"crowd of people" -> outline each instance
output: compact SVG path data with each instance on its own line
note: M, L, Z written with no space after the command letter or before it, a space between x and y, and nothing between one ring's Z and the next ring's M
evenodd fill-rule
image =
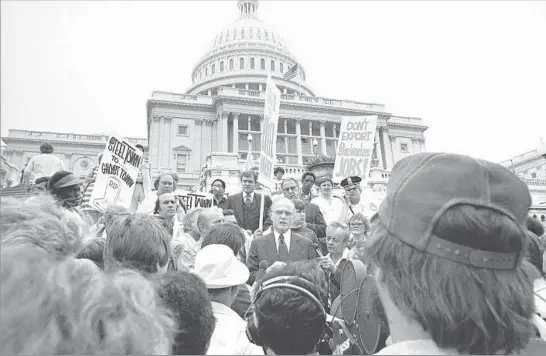
M340 316L332 306L341 300L340 280L346 260L359 260L374 283L376 314L387 326L388 337L374 352L381 354L479 354L546 353L546 297L544 225L529 215L531 199L527 186L517 176L500 165L455 154L423 153L402 159L393 168L386 195L377 212L370 212L362 198L361 177L346 177L341 183L346 197L332 195L333 180L307 172L298 180L284 177L282 168L275 171L279 183L271 196L256 193L257 175L253 170L240 173L241 193L226 195L226 183L218 178L210 184L215 207L185 210L175 193L177 174L161 173L152 184L150 165L144 165L139 177L142 187L136 190L132 206L110 205L102 214L84 205L83 198L96 176L96 172L85 181L54 165L40 171L29 188L34 195L24 199L6 198L1 201L1 301L0 352L8 354L206 354L210 355L331 354L337 352L330 324ZM263 199L264 213L259 214Z

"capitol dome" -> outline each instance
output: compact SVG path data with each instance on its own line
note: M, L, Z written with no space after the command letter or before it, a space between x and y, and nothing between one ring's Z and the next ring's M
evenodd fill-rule
M264 90L268 72L275 79L279 88L286 93L298 92L305 95L314 96L314 94L305 82L305 69L290 52L283 38L272 27L260 20L257 16L257 12L259 5L258 0L238 0L239 18L215 36L205 55L201 58L192 71L192 86L187 90L187 94L194 94L215 95L218 88L228 86L242 89L259 90ZM297 64L296 76L285 81L284 74Z

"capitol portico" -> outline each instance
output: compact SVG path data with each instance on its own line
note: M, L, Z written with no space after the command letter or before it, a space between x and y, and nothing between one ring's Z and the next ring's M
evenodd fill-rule
M147 103L147 119L149 152L154 175L166 170L176 170L181 178L180 186L190 186L199 185L199 175L210 154L215 152L232 153L241 169L244 165L251 145L252 158L256 160L260 154L261 124L263 119L264 101L267 76L271 75L282 94L277 142L277 164L287 169L287 176L301 176L307 163L318 153L334 158L342 116L378 115L379 119L375 143L373 167L386 179L395 162L406 156L425 151L424 126L420 118L396 116L386 111L383 104L334 99L316 96L307 83L305 67L290 52L283 38L257 17L258 0L239 0L237 4L239 12L238 19L215 36L209 49L194 67L191 74L192 84L184 94L155 91ZM286 76L290 69L296 69L293 77ZM250 144L247 138L250 133L252 140ZM239 174L234 170L229 175Z

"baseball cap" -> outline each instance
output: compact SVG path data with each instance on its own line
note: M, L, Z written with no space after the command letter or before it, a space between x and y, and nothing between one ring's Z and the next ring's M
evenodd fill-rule
M231 248L225 245L213 244L205 247L197 253L195 260L194 273L203 279L208 289L217 289L230 287L240 285L248 281L250 274L248 268L241 262L237 258L234 254Z
M401 159L393 168L387 187L387 195L379 207L378 216L384 226L394 237L419 250L464 264L484 268L505 270L517 267L525 254L523 242L520 250L507 253L480 250L443 239L433 235L436 224L447 210L460 204L492 209L508 217L520 227L522 240L525 240L524 224L531 202L531 198L527 185L512 172L498 164L462 155L445 153L421 153Z

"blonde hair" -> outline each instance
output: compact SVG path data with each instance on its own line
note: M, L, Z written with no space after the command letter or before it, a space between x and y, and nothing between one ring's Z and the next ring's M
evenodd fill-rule
M1 205L0 226L2 233L2 248L8 248L22 245L29 246L37 246L59 257L76 255L84 246L84 235L87 231L87 227L79 216L61 207L51 196L44 195L29 198L23 201L10 198L2 199Z
M2 316L0 324L0 354L167 354L171 347L174 327L174 323L167 310L162 307L152 284L137 272L124 270L111 274L102 274L91 263L80 263L70 257L59 263L43 250L36 248L24 248L20 246L2 252L1 278Z

